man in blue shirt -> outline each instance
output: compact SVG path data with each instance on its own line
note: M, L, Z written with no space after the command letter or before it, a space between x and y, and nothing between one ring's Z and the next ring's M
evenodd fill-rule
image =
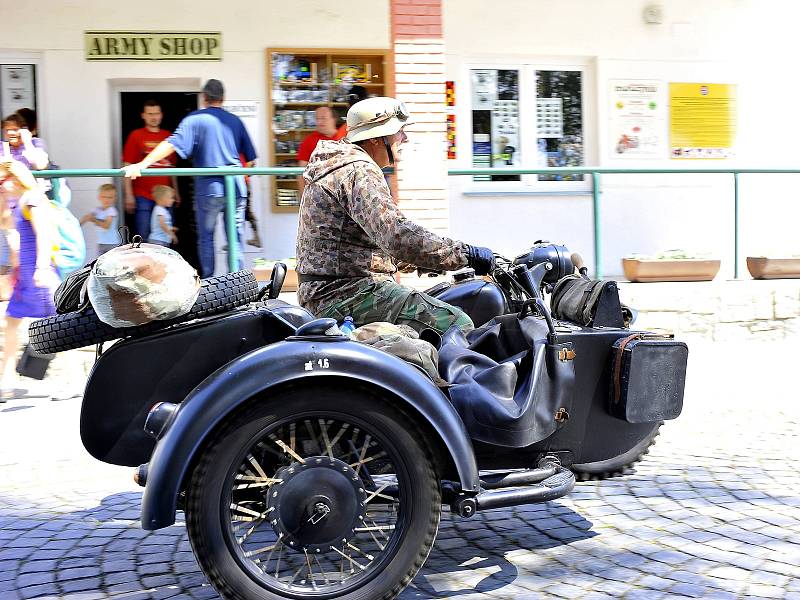
M184 159L192 157L194 167L227 167L240 165L240 155L244 157L247 167L253 166L256 156L252 142L241 119L223 109L224 89L222 82L210 78L202 89L203 109L192 112L183 119L173 134L159 144L141 162L123 167L126 177L134 179L140 176L142 170L163 159L175 152ZM201 176L195 178L195 211L198 233L198 249L202 278L213 277L215 267L214 232L219 215L226 206L224 176ZM243 266L243 251L242 240L245 217L247 190L243 176L237 176L236 222L239 268Z

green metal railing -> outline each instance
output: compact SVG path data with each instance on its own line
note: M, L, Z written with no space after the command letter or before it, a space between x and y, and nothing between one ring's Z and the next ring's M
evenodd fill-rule
M548 175L590 175L592 182L593 216L593 244L595 271L598 278L602 277L601 212L601 175L664 174L725 174L733 176L734 192L733 206L734 218L734 277L738 278L740 273L739 256L740 237L739 232L740 221L739 176L743 174L800 174L800 169L722 168L708 168L702 167L689 169L669 168L638 169L589 167L522 168L502 167L498 168L457 168L448 170L448 176L529 175L533 174ZM235 175L260 175L273 176L300 175L305 169L298 167L281 167L277 168L257 167L250 168L228 167L224 168L182 168L150 169L142 171L142 176L224 176L226 195L226 224L229 240L235 239ZM123 172L118 169L64 169L60 170L35 171L34 176L45 178L72 177L123 177ZM235 270L238 263L238 244L228 243L228 261L230 270Z
M524 175L531 174L554 175L569 175L578 174L591 175L592 181L593 215L594 256L596 277L602 278L600 217L601 211L601 175L632 174L724 174L733 175L734 191L733 209L734 213L734 277L738 280L740 272L739 255L740 234L739 230L740 220L739 175L744 174L800 174L800 169L724 168L707 168L703 167L688 169L671 168L637 169L590 167L564 167L531 169L502 167L504 168L469 168L448 170L448 175L453 176L478 175Z
M236 191L235 176L240 175L298 175L303 173L304 168L260 168L256 167L246 168L229 167L227 168L169 168L147 169L141 172L141 176L224 176L226 201L225 220L228 239L228 266L230 272L238 268L238 244L232 242L236 237ZM121 169L61 169L58 170L33 171L34 176L53 179L54 192L57 193L59 183L57 178L66 177L106 177L119 178L125 176Z

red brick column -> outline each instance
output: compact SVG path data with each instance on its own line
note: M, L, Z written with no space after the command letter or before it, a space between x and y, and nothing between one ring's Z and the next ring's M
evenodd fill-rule
M401 208L408 217L424 226L445 234L449 227L447 186L445 80L445 50L442 27L442 0L391 0L391 31L393 47L393 66L395 81L395 95L406 103L411 113L414 123L406 128L409 138L398 169L397 192Z

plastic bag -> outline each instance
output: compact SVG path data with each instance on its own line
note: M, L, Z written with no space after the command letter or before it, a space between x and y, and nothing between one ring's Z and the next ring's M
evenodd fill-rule
M142 243L120 246L104 254L97 259L88 281L88 292L90 301L100 320L114 327L126 327L144 324L156 320L163 320L175 318L188 312L194 304L199 293L200 281L196 271L175 251L158 245Z

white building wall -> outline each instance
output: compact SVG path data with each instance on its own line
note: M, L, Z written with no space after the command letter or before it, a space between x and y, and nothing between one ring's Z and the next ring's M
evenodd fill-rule
M114 145L112 85L147 86L150 80L178 84L177 90L198 89L207 78L218 78L225 83L228 100L259 100L261 108L261 136L255 140L261 166L267 165L272 149L267 149L266 78L265 49L269 47L389 48L389 0L348 0L346 7L310 0L298 0L288 3L269 1L230 5L204 0L186 2L143 0L124 6L103 0L64 1L42 0L33 8L23 3L3 3L2 16L4 24L15 23L15 27L5 27L0 42L0 62L14 62L15 57L33 58L38 62L40 129L54 159L64 168L108 168L116 166L121 149ZM85 61L82 36L85 30L152 31L222 31L223 61ZM269 178L259 177L255 182L265 247L260 255L272 258L294 257L297 214L275 214L269 209ZM94 205L98 179L70 179L75 193L73 212L82 214Z
M645 25L641 13L647 1L611 0L509 0L497 6L481 0L443 0L447 78L457 81L458 158L448 166L470 166L469 64L540 59L583 62L587 65L585 96L587 164L621 167L800 166L796 149L800 126L794 108L800 96L800 78L796 77L794 44L800 5L788 0L661 0L665 20L659 25ZM349 0L343 5L301 0L290 3L258 2L232 8L205 0L172 3L143 0L124 10L112 2L41 0L34 9L20 3L3 5L4 30L0 43L0 59L6 62L31 59L38 63L41 130L55 160L67 168L113 167L118 149L114 146L112 85L156 80L198 86L210 76L224 80L231 100L260 100L262 136L255 140L263 164L267 164L265 47L390 47L389 0ZM608 152L607 80L630 77L656 78L665 81L703 81L739 84L738 158L726 161L615 160ZM677 247L715 250L726 260L725 274L731 273L732 181L726 176L617 176L603 177L603 269L608 274L618 273L621 255ZM565 242L591 260L592 241L591 196L522 195L468 196L469 178L449 178L451 235L513 254L540 237ZM221 30L224 36L222 62L86 62L83 55L84 30ZM800 252L795 231L800 215L797 187L800 176L742 176L742 255L789 249ZM265 234L264 256L278 258L293 255L297 215L271 213L268 203L268 178L256 182ZM78 215L93 205L97 180L72 180Z
M592 84L584 86L586 164L621 168L800 167L797 145L800 123L793 113L800 94L800 80L794 75L796 28L800 6L790 1L760 2L756 0L666 0L650 2L566 0L554 3L541 0L509 0L491 10L480 0L443 0L448 77L457 83L458 159L449 161L450 167L471 167L470 65L484 63L500 64L514 60L587 62ZM723 274L732 275L733 225L733 176L705 175L617 175L602 177L602 264L605 274L621 273L620 258L632 252L647 253L676 247L712 251L724 259ZM615 159L608 136L608 80L626 78L656 79L665 82L737 83L739 115L736 158L728 160ZM468 177L450 178L451 230L453 236L513 255L540 237L566 243L592 262L592 196L502 195L482 196L468 195L473 186ZM800 214L800 177L785 175L741 176L741 256L777 251L800 252L800 243L795 232ZM645 24L642 14L647 4L659 4L663 10L663 24ZM667 118L662 135L668 136Z

